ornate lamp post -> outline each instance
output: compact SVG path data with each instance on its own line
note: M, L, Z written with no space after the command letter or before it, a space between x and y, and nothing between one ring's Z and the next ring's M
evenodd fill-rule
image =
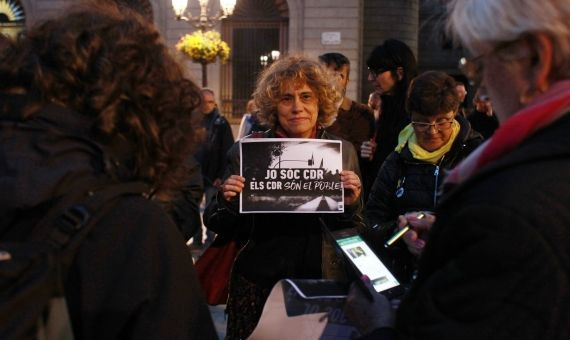
M208 15L208 8L209 0L198 0L200 5L200 15L195 17L187 9L188 0L172 0L172 5L177 20L183 20L189 22L201 32L198 36L210 44L208 53L210 53L212 48L216 50L213 56L196 58L195 56L191 56L192 60L202 65L202 86L207 87L207 64L215 61L217 53L220 57L223 63L229 55L229 49L226 43L220 40L219 32L205 32L209 29L213 28L217 21L224 19L232 14L236 4L236 0L220 0L220 13L213 16ZM191 38L187 35L180 40ZM179 49L184 50L181 44ZM220 45L226 45L222 48Z
M198 0L200 5L200 15L195 17L188 11L186 11L188 0L172 0L172 4L177 20L183 20L192 23L197 28L204 32L208 29L210 29L215 26L216 22L229 16L232 14L236 4L236 0L220 0L220 7L221 9L219 14L212 16L208 16L208 8L209 0Z

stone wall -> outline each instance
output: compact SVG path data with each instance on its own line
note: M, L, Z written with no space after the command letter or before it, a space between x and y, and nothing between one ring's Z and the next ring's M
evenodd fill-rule
M304 18L302 34L302 50L304 54L313 57L329 52L336 52L341 53L349 59L351 64L351 68L350 79L347 90L347 96L353 99L358 99L359 87L360 52L362 25L361 16L362 0L304 0ZM325 32L337 37L340 36L340 40L330 40L328 45L322 38Z

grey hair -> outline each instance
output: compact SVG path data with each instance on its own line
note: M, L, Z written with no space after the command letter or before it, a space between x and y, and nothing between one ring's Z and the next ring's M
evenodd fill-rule
M558 46L559 51L564 56L570 56L570 1L565 0L451 0L448 6L449 17L447 24L448 32L460 41L466 47L473 52L483 53L492 48L496 43L514 41L525 33L540 32L547 33L553 40L554 45Z

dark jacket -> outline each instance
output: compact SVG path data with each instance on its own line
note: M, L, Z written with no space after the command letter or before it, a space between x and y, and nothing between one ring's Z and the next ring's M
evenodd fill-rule
M370 140L373 136L375 123L373 114L366 105L352 101L349 111L339 108L336 120L332 125L325 129L332 134L352 143L356 150L358 157L360 154L360 149L363 142Z
M203 180L200 166L192 155L187 161L188 177L186 184L178 194L176 198L172 203L170 208L171 216L186 240L188 240L195 235L197 231L201 229L202 224L200 214L200 205L204 191Z
M204 181L204 186L211 186L216 179L223 178L226 153L234 143L231 127L227 119L220 114L216 107L211 113L204 115L202 122L202 127L206 129L206 138L200 145L195 155L196 159L200 164Z
M391 95L384 95L380 97L382 100L380 117L376 124L374 136L377 147L373 157L372 161L362 160L363 187L365 196L363 200L367 201L370 190L384 161L389 154L393 152L398 142L398 136L400 132L410 121L409 115L405 111L404 101L403 98L396 98Z
M570 339L570 208L570 112L564 117L530 137L514 150L481 169L465 182L450 191L442 200L436 212L437 220L432 229L429 241L423 253L417 281L397 313L397 329L402 335L420 339Z
M196 338L215 339L216 334L188 252L179 231L159 205L140 196L120 197L110 210L101 214L91 232L82 243L65 281L65 291L76 339L177 339ZM112 181L106 173L103 148L89 139L89 118L54 105L47 106L34 117L25 121L19 118L26 101L24 96L0 96L0 107L7 110L1 113L0 124L0 216L0 237L3 241L24 239L30 231L62 194L66 193L76 183Z
M407 250L402 241L388 249L384 248L383 244L395 231L397 217L407 212L425 210L434 211L437 201L437 195L446 172L454 167L470 153L481 144L483 140L482 136L471 128L469 123L464 117L456 116L461 128L451 148L436 165L414 159L407 145L399 152L394 151L386 159L373 185L365 210L366 224L372 229L366 230L366 237L370 240L373 247L381 256L400 281L406 283L410 283L415 264L415 258Z
M480 112L474 109L467 117L467 118L471 124L473 129L479 132L483 135L484 139L487 139L491 137L495 131L499 126L499 122L497 117L494 113L492 116L487 116L486 112Z
M336 257L332 255L332 247L322 246L321 226L318 220L320 215L331 229L354 227L361 219L360 211L361 207L360 203L345 208L345 213L341 214L239 214L239 198L227 203L219 193L217 198L208 205L204 214L204 222L207 227L219 234L233 234L237 232L243 243L248 242L236 260L231 274L240 274L253 283L270 288L281 278L316 279L340 275ZM342 144L343 169L351 170L360 175L356 156L353 146L344 140ZM229 151L225 178L240 172L239 145L237 142ZM321 139L339 139L323 131L319 137ZM269 131L265 136L272 137L274 132Z

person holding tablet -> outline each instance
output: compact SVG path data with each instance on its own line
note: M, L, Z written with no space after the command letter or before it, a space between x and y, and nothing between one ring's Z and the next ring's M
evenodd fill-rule
M465 73L494 104L500 125L491 138L454 169L445 179L443 196L435 210L436 220L430 230L428 243L423 251L417 279L395 315L381 295L377 294L373 303L367 301L357 288L351 290L347 310L351 319L356 320L371 339L570 339L570 295L568 291L570 270L570 123L570 2L554 0L520 0L515 2L508 0L456 0L449 3L449 27L473 57L464 64Z

